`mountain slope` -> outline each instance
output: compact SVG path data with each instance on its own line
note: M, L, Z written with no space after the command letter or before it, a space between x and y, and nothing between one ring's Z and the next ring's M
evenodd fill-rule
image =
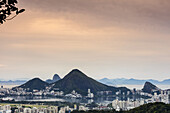
M38 90L42 90L46 88L49 84L45 82L38 78L33 78L35 79L30 80L24 84L20 86L13 88L14 89L21 88L29 90L28 89L30 90L28 91Z
M58 74L55 74L53 77L53 81L57 81L61 79Z
M170 104L160 103L162 102L157 102L155 103L151 103L142 105L136 108L132 109L125 113L170 113Z
M50 84L55 82L61 79L58 74L56 74L54 75L52 80L50 79L46 80L46 82Z
M149 82L146 82L142 90L144 92L149 93L153 93L153 91L157 91L160 90L158 87Z
M129 91L127 90L129 89L122 87L123 88L119 88L108 86L98 82L95 80L87 76L83 73L77 69L72 70L70 73L69 73L62 79L54 83L53 89L54 88L58 88L66 93L66 94L72 92L74 90L79 93L83 95L86 95L87 94L87 90L90 89L91 89L91 92L95 94L98 92L96 91L111 91L115 92L119 90L119 89L125 92Z

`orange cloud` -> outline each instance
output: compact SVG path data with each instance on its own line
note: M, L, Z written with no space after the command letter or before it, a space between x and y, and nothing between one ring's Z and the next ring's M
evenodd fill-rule
M6 67L6 65L0 64L0 68L2 68Z

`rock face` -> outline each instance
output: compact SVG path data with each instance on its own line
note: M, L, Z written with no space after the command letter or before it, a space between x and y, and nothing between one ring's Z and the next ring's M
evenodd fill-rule
M55 74L53 77L53 81L55 81L55 82L61 79L58 74Z
M77 69L75 69L73 70L64 77L63 79L56 82L54 84L53 88L58 88L63 91L64 91L65 94L70 93L74 90L80 94L84 95L88 95L87 94L88 89L91 89L91 92L95 94L98 92L96 91L111 91L115 92L120 90L125 92L129 91L129 89L122 87L124 88L118 88L105 85L89 77L79 70Z
M56 74L54 75L52 80L50 79L46 80L46 82L50 84L55 82L61 79L58 74Z
M156 86L149 82L146 82L142 90L143 92L150 93L150 94L154 92L155 91L159 91L160 89Z
M35 79L30 80L24 84L20 86L13 88L14 89L21 88L26 89L30 91L37 90L42 90L46 88L49 84L42 80L38 78L33 78Z

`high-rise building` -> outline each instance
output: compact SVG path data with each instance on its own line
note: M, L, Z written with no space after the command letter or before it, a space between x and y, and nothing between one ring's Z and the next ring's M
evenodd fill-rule
M88 88L88 93L87 97L90 98L94 98L94 94L90 92L92 91L89 89Z
M24 113L31 113L31 109L29 108L24 108Z

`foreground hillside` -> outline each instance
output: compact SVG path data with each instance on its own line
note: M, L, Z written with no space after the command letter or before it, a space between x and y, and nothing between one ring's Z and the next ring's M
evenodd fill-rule
M114 110L110 111L99 111L95 110L85 111L87 112L83 111L74 111L71 113L170 113L170 104L158 103L149 103L151 104L146 104L139 107L133 109L129 111L119 111L119 112Z

